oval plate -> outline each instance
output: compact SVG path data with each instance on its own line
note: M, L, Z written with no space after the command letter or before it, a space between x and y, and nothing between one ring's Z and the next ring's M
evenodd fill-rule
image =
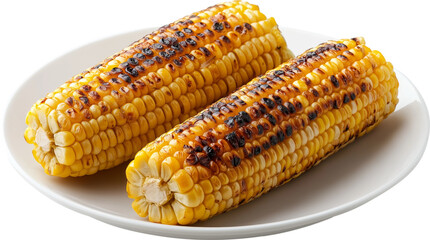
M22 85L11 100L6 113L4 128L5 138L10 151L11 162L17 170L30 184L55 201L69 208L113 225L131 230L164 236L188 238L233 238L257 236L278 233L306 226L345 212L363 204L379 195L393 186L409 174L418 163L424 151L428 138L429 122L427 109L421 96L406 76L396 71L400 83L399 96L400 101L395 112L373 131L327 159L317 166L293 181L241 207L192 226L171 226L152 223L145 218L138 217L131 207L132 200L127 198L125 172L126 164L87 177L63 179L46 175L41 167L33 158L31 153L32 147L24 141L23 134L26 127L24 120L27 112L35 101L61 84L70 77L93 65L149 32L155 29L145 29L140 31L124 34L98 41L77 49L58 58L39 70ZM331 38L319 34L281 27L291 49L297 54Z

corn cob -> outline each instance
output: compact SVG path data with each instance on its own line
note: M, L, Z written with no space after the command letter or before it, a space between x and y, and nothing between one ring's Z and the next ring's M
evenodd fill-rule
M101 63L77 75L33 105L25 120L28 126L25 132L25 138L28 143L34 144L33 156L43 166L47 174L65 177L88 175L103 169L108 169L132 158L145 144L201 110L206 106L226 95L258 75L292 57L274 19L265 17L256 6L243 2L230 2L217 5L185 17L171 24L162 27L105 60Z
M309 50L298 57L283 64L261 76L254 79L227 97L223 98L193 117L164 134L138 152L127 168L127 190L129 197L134 199L132 206L141 217L148 217L149 221L167 224L191 224L200 220L204 220L257 198L264 193L291 180L360 136L370 131L394 110L397 103L398 83L392 64L386 61L381 53L365 46L364 38L354 38L327 42Z

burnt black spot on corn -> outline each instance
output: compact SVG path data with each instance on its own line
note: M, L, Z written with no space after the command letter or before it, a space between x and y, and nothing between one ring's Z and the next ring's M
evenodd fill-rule
M189 118L190 125L179 125L165 135L160 137L161 142L149 144L138 153L127 169L128 187L129 195L135 199L133 206L140 215L154 219L159 215L152 208L160 209L173 219L173 223L188 224L211 217L246 203L266 192L291 180L341 148L357 137L367 133L392 112L398 102L397 95L398 83L391 63L386 62L382 54L365 46L362 38L326 42L309 50L296 58L286 62L239 88L228 97L223 98L202 112L206 112L213 107L220 108L222 114L203 123L197 118ZM214 158L205 158L205 163L188 164L186 160L190 155L181 153L184 145L194 141L195 136L205 136L208 132L212 132L211 149L218 149ZM144 189L149 186L154 187L164 196L160 200ZM244 23L241 27L233 27L234 31L250 31ZM185 129L181 134L176 133L174 129ZM241 99L246 104L237 104L237 99ZM169 146L166 151L162 153L163 146ZM164 213L160 217L162 222L165 217ZM207 200L217 198L218 202ZM227 107L229 111L221 110ZM241 189L245 184L247 189Z

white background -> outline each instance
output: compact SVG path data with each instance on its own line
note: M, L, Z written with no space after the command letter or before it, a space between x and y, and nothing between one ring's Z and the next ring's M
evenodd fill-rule
M147 27L161 26L185 15L217 3L217 1L169 1L165 0L145 1L92 1L75 0L71 1L3 1L0 7L0 74L1 82L0 107L2 118L8 102L16 90L29 76L54 58L83 45L106 37ZM427 103L430 103L429 85L430 55L429 45L430 35L430 15L425 1L274 1L254 1L267 16L274 16L279 25L320 33L337 38L346 38L363 35L371 48L380 50L395 67L409 77L423 95ZM312 226L280 234L256 238L257 239L370 239L430 239L429 227L430 203L429 185L430 179L430 152L427 148L421 161L412 173L402 181L384 194L356 209ZM14 169L10 163L4 142L0 146L0 220L0 239L132 239L167 239L114 227L68 209L52 201L30 186Z

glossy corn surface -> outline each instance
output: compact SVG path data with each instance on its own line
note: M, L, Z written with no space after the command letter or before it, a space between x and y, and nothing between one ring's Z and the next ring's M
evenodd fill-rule
M271 68L292 57L274 19L265 17L256 6L243 2L229 2L210 7L202 11L194 13L165 26L149 34L95 66L74 77L33 105L25 120L28 126L25 132L25 138L28 143L34 144L33 156L43 167L47 174L64 177L88 175L104 169L108 169L134 157L137 152L149 142L217 100Z
M227 97L223 98L195 116L161 136L141 150L127 168L127 189L129 196L134 199L133 208L141 217L148 217L149 221L167 224L191 224L235 208L252 200L272 189L288 182L355 139L371 130L393 111L398 101L398 82L391 63L387 62L381 53L366 46L363 37L336 41L329 41L307 51L301 55L256 78Z

